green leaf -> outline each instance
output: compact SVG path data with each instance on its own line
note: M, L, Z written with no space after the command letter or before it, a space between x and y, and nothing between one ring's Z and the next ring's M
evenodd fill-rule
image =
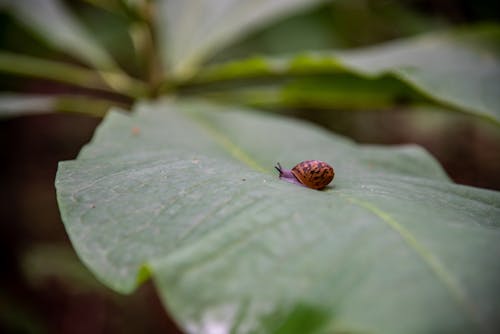
M81 24L78 20L60 0L17 0L15 1L8 1L0 5L14 15L17 19L30 28L55 48L59 49L75 57L100 70L117 70L116 64L109 55L92 37Z
M325 76L318 76L295 78L271 84L246 85L233 87L200 89L182 89L183 95L194 95L212 99L226 103L244 104L255 107L272 108L282 108L333 109L351 109L372 110L384 108L390 108L399 103L432 103L429 99L406 86L396 79L391 77L384 77L368 79L347 73L341 73Z
M100 76L95 72L88 69L77 66L54 61L47 60L34 57L6 52L0 52L0 71L5 73L52 80L80 86L87 88L100 89L105 89L107 86Z
M0 93L0 119L31 114L38 114L54 112L60 112L79 113L99 117L103 117L108 110L114 106L126 106L122 103L102 99L78 96L64 95L44 95L18 94Z
M116 72L98 72L70 64L17 54L6 52L0 52L0 72L10 74L52 80L87 88L117 92L134 97L144 96L146 92L146 87L142 82Z
M234 109L200 102L165 102L140 104L131 116L118 111L108 113L89 145L82 149L77 160L60 163L56 183L59 206L67 231L78 254L100 280L117 291L130 292L151 275L166 305L188 333L320 333L347 332L392 333L465 333L492 332L498 327L500 264L500 193L453 184L430 155L417 146L385 147L357 144L309 124L254 111ZM312 190L279 180L272 169L277 161L288 168L305 159L320 159L331 163L337 172L332 186L322 191Z
M158 27L164 62L170 65L172 71L175 76L184 78L192 75L203 61L222 47L233 41L242 35L277 18L316 4L326 0L283 0L249 1L231 0L227 1L201 0L162 0L157 2L158 10Z
M486 25L473 28L430 34L425 36L392 42L374 47L350 51L308 53L291 57L271 58L258 57L211 66L199 73L194 82L199 84L217 81L246 79L267 77L312 76L301 81L296 79L291 85L299 88L290 96L290 84L286 82L274 92L275 104L292 105L295 96L299 102L306 99L309 105L345 107L349 95L339 102L334 95L342 93L343 82L338 79L338 73L349 73L357 77L357 83L352 83L345 87L353 92L366 91L370 85L373 92L380 92L380 80L387 80L388 75L399 81L400 85L392 85L393 92L385 91L382 99L390 101L399 95L399 91L413 90L415 99L429 99L438 104L485 118L500 124L500 43L500 25ZM328 92L323 88L334 85L341 86L332 88L330 99ZM352 104L359 103L359 96L354 92ZM365 105L370 105L370 96L364 96ZM373 100L378 107L378 100L375 96ZM313 77L320 74L324 76L317 78Z

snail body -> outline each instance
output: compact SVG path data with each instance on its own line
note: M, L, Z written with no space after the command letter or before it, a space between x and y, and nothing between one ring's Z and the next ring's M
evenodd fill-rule
M325 162L317 160L308 160L299 163L290 170L284 168L278 163L275 167L279 174L279 178L288 182L318 190L322 189L328 185L333 179L335 174L333 168Z

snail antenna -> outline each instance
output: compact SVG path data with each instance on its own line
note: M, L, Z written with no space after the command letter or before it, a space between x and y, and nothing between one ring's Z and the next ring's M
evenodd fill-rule
M281 176L282 172L282 167L280 163L278 162L276 166L274 167L280 174Z

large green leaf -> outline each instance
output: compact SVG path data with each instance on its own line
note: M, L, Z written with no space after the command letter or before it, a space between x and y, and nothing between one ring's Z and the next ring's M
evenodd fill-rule
M492 332L499 327L500 298L498 287L500 276L500 193L451 183L437 163L422 149L412 145L390 148L356 144L312 125L271 115L196 102L160 102L156 104L141 104L131 116L115 110L106 117L91 142L80 153L77 160L60 163L56 180L57 194L63 221L77 253L98 278L117 291L130 292L151 275L164 301L180 324L190 333L330 333L334 332L407 333L463 333ZM336 173L333 185L321 192L278 180L272 169L276 161L288 167L306 158L326 160L334 165Z
M417 93L442 105L484 117L498 123L500 122L500 46L500 25L486 25L478 27L431 34L414 38L392 42L373 47L350 51L336 52L313 52L290 57L272 58L258 57L211 66L200 72L193 82L202 83L210 83L216 81L250 79L250 78L323 75L318 78L306 78L305 81L295 80L291 83L287 82L283 85L273 90L273 103L287 105L302 104L337 107L344 107L349 96L339 101L335 96L342 93L344 84L338 73L347 72L357 77L357 83L351 83L345 88L354 92L367 91L367 87L372 86L372 92L379 93L381 80L387 80L386 76L391 76L398 80L400 84L412 89ZM393 97L397 97L402 88L392 84L393 93L387 91L381 92L390 98L381 98L390 101ZM364 95L363 104L368 106L372 100L378 106L378 93L373 97ZM351 99L353 104L359 104L359 94L353 93ZM259 91L249 89L253 96L257 96Z
M159 14L157 18L164 62L169 64L174 74L178 77L187 77L191 76L203 60L219 49L243 34L274 19L305 7L314 5L324 0L227 0L223 1L205 0L161 0L157 2Z

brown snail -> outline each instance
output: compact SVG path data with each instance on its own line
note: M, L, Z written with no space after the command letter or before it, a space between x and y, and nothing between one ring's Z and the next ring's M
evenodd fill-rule
M282 168L279 162L275 167L279 174L279 178L288 182L298 184L310 188L320 190L329 184L333 179L335 174L333 168L325 162L317 160L302 161L290 170Z

